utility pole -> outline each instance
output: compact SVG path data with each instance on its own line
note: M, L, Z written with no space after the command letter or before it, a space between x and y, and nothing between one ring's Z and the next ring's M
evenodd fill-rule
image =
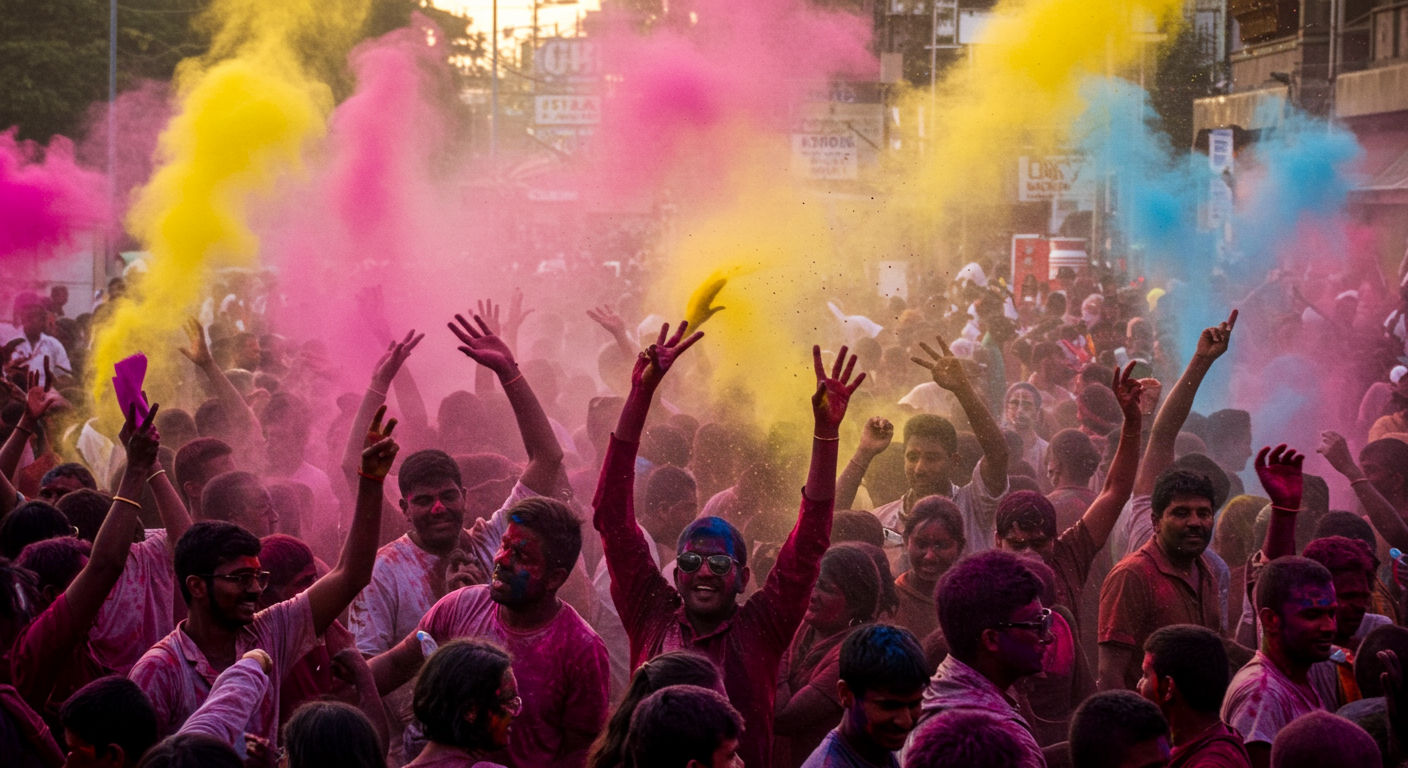
M117 213L115 165L116 141L116 118L115 111L116 89L117 4L117 0L110 0L110 11L109 15L110 29L109 41L108 96L109 111L107 117L107 158L108 194L110 210ZM104 243L101 270L96 264L94 269L95 277L101 275L103 279L102 285L106 286L107 262L107 248L109 244ZM116 239L112 243L115 248Z
M498 67L498 0L492 0L492 31L490 36L491 48L491 67L492 71L491 96L490 157L496 159L497 155L498 133L498 100L499 90Z

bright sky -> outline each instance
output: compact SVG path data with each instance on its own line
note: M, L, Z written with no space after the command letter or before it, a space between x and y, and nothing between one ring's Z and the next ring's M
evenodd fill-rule
M558 25L559 33L566 35L573 34L577 18L588 10L597 10L600 6L599 0L579 0L565 5L571 0L538 0L539 37L552 36L554 22ZM533 0L498 0L499 28L507 33L508 28L513 28L513 35L523 40L531 35ZM474 22L470 29L477 31L487 31L491 24L493 0L433 0L432 5L444 9L459 12L471 17Z

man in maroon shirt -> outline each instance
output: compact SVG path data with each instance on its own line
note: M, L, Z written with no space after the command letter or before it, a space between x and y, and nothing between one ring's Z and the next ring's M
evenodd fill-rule
M1226 726L1218 713L1230 679L1227 656L1222 639L1212 631L1200 626L1184 624L1162 628L1147 638L1144 647L1143 674L1137 686L1140 694L1157 705L1169 723L1171 751L1169 768L1250 768L1250 763L1240 735Z
M611 595L630 639L632 668L663 652L685 648L705 653L720 667L729 699L745 718L747 726L740 740L739 754L749 768L767 768L769 760L777 665L802 619L829 538L834 500L839 431L850 398L866 374L850 379L856 360L842 348L828 377L818 347L813 349L817 387L812 399L815 425L811 464L797 524L780 550L764 587L740 606L737 600L750 579L746 547L739 531L721 518L704 517L684 529L677 546L677 568L672 586L652 563L646 540L635 519L633 496L635 461L644 422L655 391L679 355L703 336L699 332L685 339L688 323L683 323L672 337L664 326L657 341L640 354L633 371L631 389L609 445L594 504L594 525L600 533L611 582Z

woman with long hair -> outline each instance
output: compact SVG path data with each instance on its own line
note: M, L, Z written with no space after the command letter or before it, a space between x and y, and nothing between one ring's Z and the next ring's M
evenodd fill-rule
M425 663L414 689L412 709L428 743L416 758L407 765L417 768L503 768L500 764L488 760L489 754L500 753L508 746L513 719L523 710L508 652L491 643L480 640L458 639L440 646Z
M592 747L585 768L619 768L623 765L625 742L628 734L631 717L639 703L654 692L673 685L691 685L723 691L719 670L706 656L690 651L672 651L652 658L636 670L622 699L610 715L605 728Z
M295 711L283 728L283 742L288 761L287 768L386 768L385 750L371 722L361 710L345 703L329 701L317 701L304 704Z

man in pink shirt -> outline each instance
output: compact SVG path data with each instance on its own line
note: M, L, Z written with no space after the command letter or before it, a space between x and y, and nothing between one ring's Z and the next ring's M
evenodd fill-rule
M632 668L663 652L689 648L708 655L722 671L727 695L749 725L740 738L739 755L752 768L769 766L777 666L804 615L821 557L829 543L836 480L839 428L851 396L866 374L850 381L856 358L847 358L844 346L828 377L818 347L813 347L816 389L812 400L815 422L811 464L797 524L780 551L764 586L740 606L737 600L751 578L743 536L735 527L717 516L700 518L684 530L677 545L677 566L673 586L651 562L648 543L635 518L633 499L636 455L644 422L654 393L672 365L702 334L685 337L687 322L670 338L666 324L656 341L636 360L630 392L609 445L596 496L594 525L601 534L614 603L630 639Z
M605 645L573 608L556 597L581 552L581 523L566 505L552 499L534 498L522 501L509 511L507 529L495 558L491 584L465 587L440 599L418 625L439 644L461 637L485 638L502 645L511 653L524 709L514 722L513 738L502 758L510 768L582 768L589 748L603 726L608 710L609 665ZM415 631L391 650L375 658L371 664L380 692L394 690L409 681L423 665L425 653Z
M370 580L380 522L383 483L398 449L390 434L395 424L394 418L382 428L383 407L372 420L363 450L357 499L351 527L337 566L297 597L256 613L258 597L269 580L259 564L260 540L233 523L206 520L191 527L176 546L175 570L189 616L138 661L129 675L151 698L161 736L173 734L206 699L217 676L252 648L264 649L273 661L271 678L280 681ZM260 702L245 729L274 748L278 742L279 687L273 685Z

